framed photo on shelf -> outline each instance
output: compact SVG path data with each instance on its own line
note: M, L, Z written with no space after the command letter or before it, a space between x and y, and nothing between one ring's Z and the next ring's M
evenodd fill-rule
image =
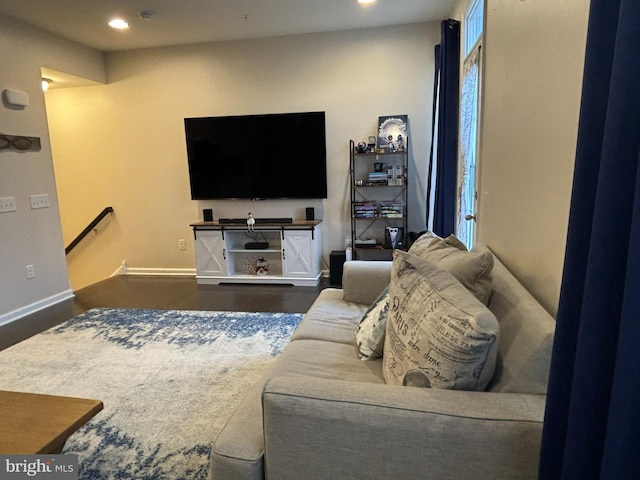
M387 152L404 151L406 148L408 135L407 137L408 115L394 115L392 116L379 116L376 148Z

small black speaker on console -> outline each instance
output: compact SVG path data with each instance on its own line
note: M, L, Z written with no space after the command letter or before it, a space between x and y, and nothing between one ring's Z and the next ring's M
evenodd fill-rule
M212 209L203 209L203 220L206 221L213 221L213 213Z
M306 221L315 220L315 211L314 207L307 207L306 210Z

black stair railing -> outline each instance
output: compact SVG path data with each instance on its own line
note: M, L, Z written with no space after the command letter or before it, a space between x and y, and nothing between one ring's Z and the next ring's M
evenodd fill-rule
M109 214L114 212L113 207L107 207L76 237L65 249L65 254L69 254L70 251L74 248Z

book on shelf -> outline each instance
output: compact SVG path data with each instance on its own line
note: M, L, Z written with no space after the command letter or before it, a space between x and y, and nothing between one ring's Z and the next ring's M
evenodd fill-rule
M378 216L377 212L357 212L354 214L355 218L377 218Z
M387 218L400 218L404 217L404 213L405 203L402 201L382 201L380 205L380 216Z
M394 168L394 185L396 185L400 186L405 184L404 166L402 165L396 165Z
M376 201L356 201L353 206L354 210L354 217L359 218L374 218L378 216L378 207Z
M374 185L381 184L388 184L388 174L385 170L385 172L369 172L368 177L368 184Z

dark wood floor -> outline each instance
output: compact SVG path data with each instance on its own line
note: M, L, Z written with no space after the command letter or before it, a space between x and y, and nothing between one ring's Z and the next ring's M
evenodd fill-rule
M246 285L242 284L198 285L194 277L115 276L76 291L74 298L0 327L0 350L10 346L87 310L98 307L232 311L305 313L321 290L329 286L329 279L322 279L319 287L295 287L287 285Z

